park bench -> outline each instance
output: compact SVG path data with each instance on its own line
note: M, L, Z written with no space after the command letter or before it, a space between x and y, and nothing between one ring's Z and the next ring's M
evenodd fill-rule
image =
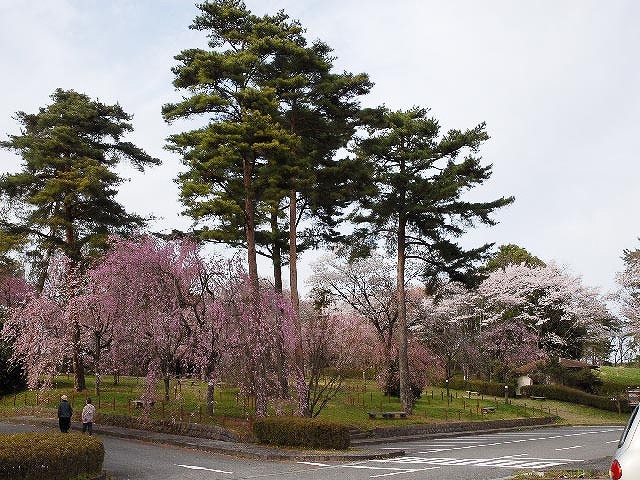
M397 416L401 418L407 418L407 414L405 412L401 411L398 411L394 412L367 412L370 419L376 419L378 415L385 419L392 419L396 417Z
M529 398L533 400L541 400L541 401L546 399L546 397L542 396L530 396Z
M494 413L496 410L496 406L485 406L481 408L481 409L483 413Z
M141 399L132 399L131 402L134 406L136 408L142 408L146 406L147 405L153 407L155 402L153 401L145 401Z

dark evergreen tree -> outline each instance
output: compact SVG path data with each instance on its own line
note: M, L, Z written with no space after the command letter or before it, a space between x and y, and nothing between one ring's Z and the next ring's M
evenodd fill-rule
M499 247L497 252L490 257L486 264L481 270L484 272L489 272L504 268L508 265L523 264L531 268L546 265L541 259L527 251L527 250L514 244L507 244Z
M164 105L162 112L167 121L204 115L209 121L206 125L187 132L170 136L168 148L181 154L187 169L179 178L181 189L181 200L203 239L223 242L235 245L246 245L250 278L256 291L258 287L256 252L258 226L269 217L280 191L285 187L290 174L288 161L290 152L299 142L297 136L287 131L277 122L278 100L274 89L264 85L263 78L275 58L293 48L301 30L299 26L288 22L284 14L260 17L251 14L240 0L219 0L199 5L200 14L189 28L208 33L210 50L192 49L183 51L175 57L179 64L172 69L175 75L174 86L188 94L181 102Z
M166 120L204 115L210 122L207 126L169 138L169 147L182 155L188 170L179 178L182 201L202 238L247 248L250 274L257 278L256 253L273 259L276 290L282 290L282 266L290 261L290 281L293 304L297 305L297 252L333 235L336 216L347 203L346 192L353 192L355 161L333 159L335 152L345 146L353 134L360 112L357 97L367 92L371 85L366 75L334 74L330 47L319 41L308 45L301 25L283 13L259 17L249 12L243 2L234 0L216 0L199 5L201 13L190 27L208 33L210 50L195 49L183 51L177 58L175 86L190 93L182 102L164 106L163 113ZM300 235L297 229L302 218L308 218L308 213L319 221ZM263 119L257 136L246 123L257 113Z
M377 240L384 239L397 256L397 275L400 396L403 410L410 414L414 405L409 381L407 317L406 313L405 272L407 260L419 262L427 280L445 274L454 280L467 281L473 278L475 262L484 258L492 244L466 250L456 242L474 223L495 224L489 214L513 201L511 197L498 199L490 202L472 202L462 197L465 192L488 179L491 174L491 166L482 166L477 153L480 146L488 137L483 123L468 131L451 130L441 137L439 123L429 116L426 109L414 108L407 111L385 112L377 125L370 127L370 136L361 140L356 147L357 158L368 165L375 191L360 200L360 210L352 217L355 222L365 226L357 229L355 235L360 238L365 249L370 248Z
M127 160L140 170L161 162L130 142L123 140L124 135L132 130L131 117L118 105L107 105L72 90L57 89L51 97L52 103L33 114L18 112L16 117L22 128L21 132L0 143L1 147L15 151L23 158L22 170L14 174L5 174L0 177L0 197L11 207L10 214L0 219L0 254L10 250L25 249L28 257L32 260L31 270L37 275L36 283L40 291L45 283L48 261L57 252L62 252L71 260L71 270L83 269L92 252L103 250L110 234L126 235L145 224L143 217L128 213L116 200L117 188L124 180L113 170L120 161ZM84 390L84 375L79 348L79 328L73 355L76 389Z

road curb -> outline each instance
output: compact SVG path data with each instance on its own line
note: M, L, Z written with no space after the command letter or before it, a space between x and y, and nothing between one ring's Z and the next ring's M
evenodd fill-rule
M175 435L116 427L94 425L93 429L94 435L103 435L150 443L175 446L242 458L281 461L357 461L386 459L404 456L406 452L402 449L390 450L357 450L344 452L340 451L311 451L293 450L243 443L236 443ZM21 423L33 425L41 425L57 429L57 422L53 419L48 419L29 417L9 417L0 420L9 423ZM79 426L72 425L71 429L77 431L81 430Z
M545 428L551 428L561 426L555 423L546 424L526 426L508 427L490 429L470 430L434 433L430 433L384 437L374 437L358 439L352 439L351 444L354 446L377 445L375 444L408 442L418 440L425 440L454 437L471 436L481 434L498 433L503 432L531 430Z

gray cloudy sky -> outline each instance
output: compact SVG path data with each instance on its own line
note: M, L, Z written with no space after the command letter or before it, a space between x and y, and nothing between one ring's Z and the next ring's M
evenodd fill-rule
M394 109L417 105L430 107L445 129L470 127L485 120L491 137L482 150L483 158L494 166L493 179L473 194L481 199L514 194L517 202L498 214L499 226L470 233L464 241L471 245L487 241L519 244L545 260L555 259L583 276L587 284L611 289L623 248L637 248L640 231L636 211L640 196L636 185L640 171L637 159L640 110L639 87L640 1L549 1L313 0L247 0L247 5L258 15L283 9L307 28L309 39L319 38L334 47L338 69L368 73L376 85L364 104L372 106L383 103ZM160 105L178 97L171 86L173 58L181 49L206 46L201 35L187 29L197 10L189 0L0 0L0 92L0 137L18 130L12 115L19 110L31 112L47 104L54 88L72 88L105 102L119 102L134 118L135 132L130 139L164 161L164 165L143 175L125 169L131 180L121 188L120 199L130 211L160 217L153 228L187 228L190 222L181 215L174 178L180 166L179 160L162 149L165 137L180 127L165 125L160 116ZM2 171L15 171L20 161L1 151ZM314 253L303 256L306 265L313 259Z

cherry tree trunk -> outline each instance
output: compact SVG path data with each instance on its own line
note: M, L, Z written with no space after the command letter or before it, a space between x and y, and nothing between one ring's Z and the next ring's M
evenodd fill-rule
M164 391L164 397L165 401L170 401L170 379L169 375L165 374L163 375Z
M72 364L74 372L74 389L79 392L85 390L86 387L84 365L80 350L80 326L77 321L73 321L72 344Z
M206 412L208 416L213 416L214 412L214 406L215 382L210 380L207 384L206 399Z

